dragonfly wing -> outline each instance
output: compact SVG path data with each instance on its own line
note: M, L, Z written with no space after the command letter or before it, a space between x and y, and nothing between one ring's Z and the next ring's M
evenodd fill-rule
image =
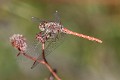
M61 22L60 19L59 12L57 11L54 13L55 21L56 22L60 23Z
M49 55L51 52L55 50L58 46L62 44L63 41L64 43L64 37L67 35L64 33L58 33L56 37L50 41L46 48L45 49L45 56ZM36 61L35 61L32 66L31 69L32 69L38 64L40 64ZM40 56L36 59L41 60L42 58L41 53Z
M31 20L34 22L41 22L44 21L36 17L32 17Z
M62 41L63 43L66 35L65 33L60 33L56 36L55 40L53 40L49 43L45 49L45 56L49 55L51 52L55 50L58 46L62 44Z
M32 22L40 23L46 21L44 22L49 22L53 20L50 20L40 19L36 17L33 17L31 18Z

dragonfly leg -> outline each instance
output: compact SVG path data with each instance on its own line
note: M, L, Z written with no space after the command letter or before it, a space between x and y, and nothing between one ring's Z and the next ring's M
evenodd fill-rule
M20 55L20 51L17 55L18 57Z
M59 39L59 35L55 35L57 36L53 39L53 42L55 42Z
M60 35L56 35L54 39L53 38L53 42L57 42L55 41L59 40Z

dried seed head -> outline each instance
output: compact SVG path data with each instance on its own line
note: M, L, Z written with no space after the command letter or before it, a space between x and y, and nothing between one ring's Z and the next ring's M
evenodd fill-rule
M25 52L27 47L26 40L23 35L18 34L14 34L14 35L10 37L10 41L13 47L17 48L19 51Z

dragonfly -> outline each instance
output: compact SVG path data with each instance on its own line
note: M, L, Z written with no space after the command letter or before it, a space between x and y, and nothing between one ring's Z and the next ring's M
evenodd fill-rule
M53 21L49 21L43 20L42 22L39 18L33 17L32 18L33 21L37 21L40 22L38 28L39 26L40 32L36 35L36 39L41 43L42 43L42 52L46 53L45 54L45 56L49 54L55 49L63 42L64 38L66 35L67 34L73 35L79 37L90 40L91 41L95 41L99 43L102 43L102 40L98 39L94 37L89 36L75 32L68 29L64 27L61 23L58 13L58 11L56 11L55 14L55 20ZM31 69L33 69L36 65L40 64L36 61L35 61L32 66ZM42 59L42 57L40 54L37 59L38 60ZM46 48L45 45L47 43L48 41L48 44Z

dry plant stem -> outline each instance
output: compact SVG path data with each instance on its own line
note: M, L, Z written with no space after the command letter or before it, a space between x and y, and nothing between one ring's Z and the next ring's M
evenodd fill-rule
M51 73L49 77L48 76L48 80L54 80L55 78L52 73ZM56 74L57 72L57 70L55 69L53 69Z
M44 64L50 71L54 76L57 80L61 80L56 74L49 64L48 63L45 57L45 52L44 54L45 47L45 43L43 41L42 46L42 56L45 63Z
M40 60L38 60L35 58L25 53L22 53L25 57L34 61L36 61L40 63L44 64L44 61Z
M44 51L45 47L45 43L43 41L42 46L42 56L43 60L47 63L47 60L46 60Z
M61 80L51 67L48 63L43 64L49 69L49 70L57 80Z
M45 65L53 75L57 80L61 80L59 77L54 71L51 67L46 61L42 60L38 60L38 59L31 56L25 53L22 53L24 56L34 61L36 61L40 63Z

